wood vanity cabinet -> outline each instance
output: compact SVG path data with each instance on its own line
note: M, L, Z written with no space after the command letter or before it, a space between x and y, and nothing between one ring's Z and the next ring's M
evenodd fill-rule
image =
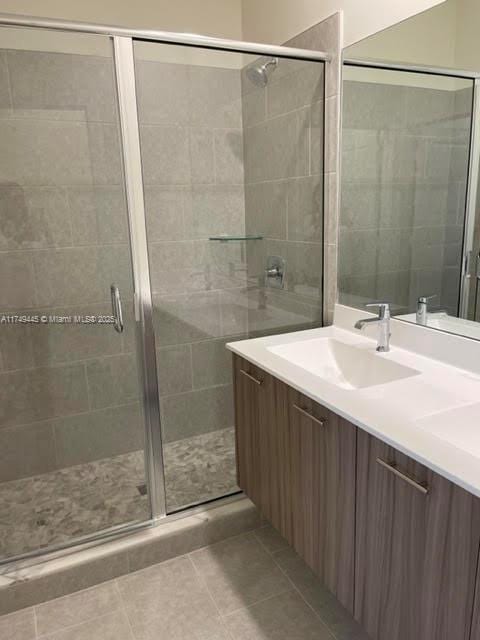
M346 421L235 354L234 371L238 484L347 609L351 611L372 640L480 640L480 573L477 569L480 545L480 500L461 488Z
M355 464L356 431L355 427L238 356L234 356L234 371L238 484L272 524L290 543L346 608L353 612Z
M480 537L480 509L479 500L456 485L359 429L357 435L357 466L355 604L355 617L373 640L469 640ZM480 635L470 636L477 640Z

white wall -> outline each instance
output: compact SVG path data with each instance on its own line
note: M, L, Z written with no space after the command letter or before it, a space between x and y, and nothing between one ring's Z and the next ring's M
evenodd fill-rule
M347 46L357 41L422 11L441 3L444 0L300 0L242 0L242 11L243 39L252 41L276 43L282 43L339 10L344 10L344 45Z
M480 4L479 0L457 0L456 35L455 66L458 68L480 71L480 39L479 35L480 21Z
M420 63L428 61L437 66L453 67L455 63L456 31L456 4L450 0L412 18L374 35L348 48L345 52L346 57L370 58L405 62Z
M234 39L241 39L241 0L0 0L0 12L103 23L113 25L150 28L175 31L192 32Z
M480 23L480 0L446 0L445 2L427 11L353 45L345 51L346 57L373 58L401 62L405 62L480 71L480 39L477 34Z

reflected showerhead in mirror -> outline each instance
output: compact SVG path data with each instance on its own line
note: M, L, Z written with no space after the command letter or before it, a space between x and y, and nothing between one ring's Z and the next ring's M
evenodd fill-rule
M278 58L272 58L261 64L258 63L249 67L246 72L247 77L251 82L257 86L264 88L268 84L269 75L274 71L278 64Z

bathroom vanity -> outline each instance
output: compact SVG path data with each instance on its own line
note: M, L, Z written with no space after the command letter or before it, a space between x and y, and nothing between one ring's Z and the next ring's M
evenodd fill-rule
M350 612L373 640L463 640L480 638L480 585L477 574L480 539L480 460L474 448L480 443L475 430L480 428L480 375L396 346L387 354L375 354L375 342L344 325L233 343L236 431L238 482L241 488ZM344 322L352 326L353 309L343 313Z

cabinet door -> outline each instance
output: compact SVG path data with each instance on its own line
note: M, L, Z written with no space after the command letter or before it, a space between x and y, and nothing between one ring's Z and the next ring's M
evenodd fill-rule
M265 517L288 539L292 528L291 511L291 483L289 479L289 470L288 387L272 376L238 356L234 356L235 417L236 429L237 477L238 485L257 506Z
M293 523L292 545L329 589L346 608L353 612L354 568L355 480L356 428L348 422L293 390L290 390L289 414L290 418L290 428Z
M478 499L445 479L365 433L358 430L355 617L370 636L375 640L465 640L469 638L480 535L480 512Z
M234 356L233 363L235 407L235 426L237 477L237 484L258 507L261 503L262 493L262 487L260 453L260 406L264 389L265 373L238 356Z

